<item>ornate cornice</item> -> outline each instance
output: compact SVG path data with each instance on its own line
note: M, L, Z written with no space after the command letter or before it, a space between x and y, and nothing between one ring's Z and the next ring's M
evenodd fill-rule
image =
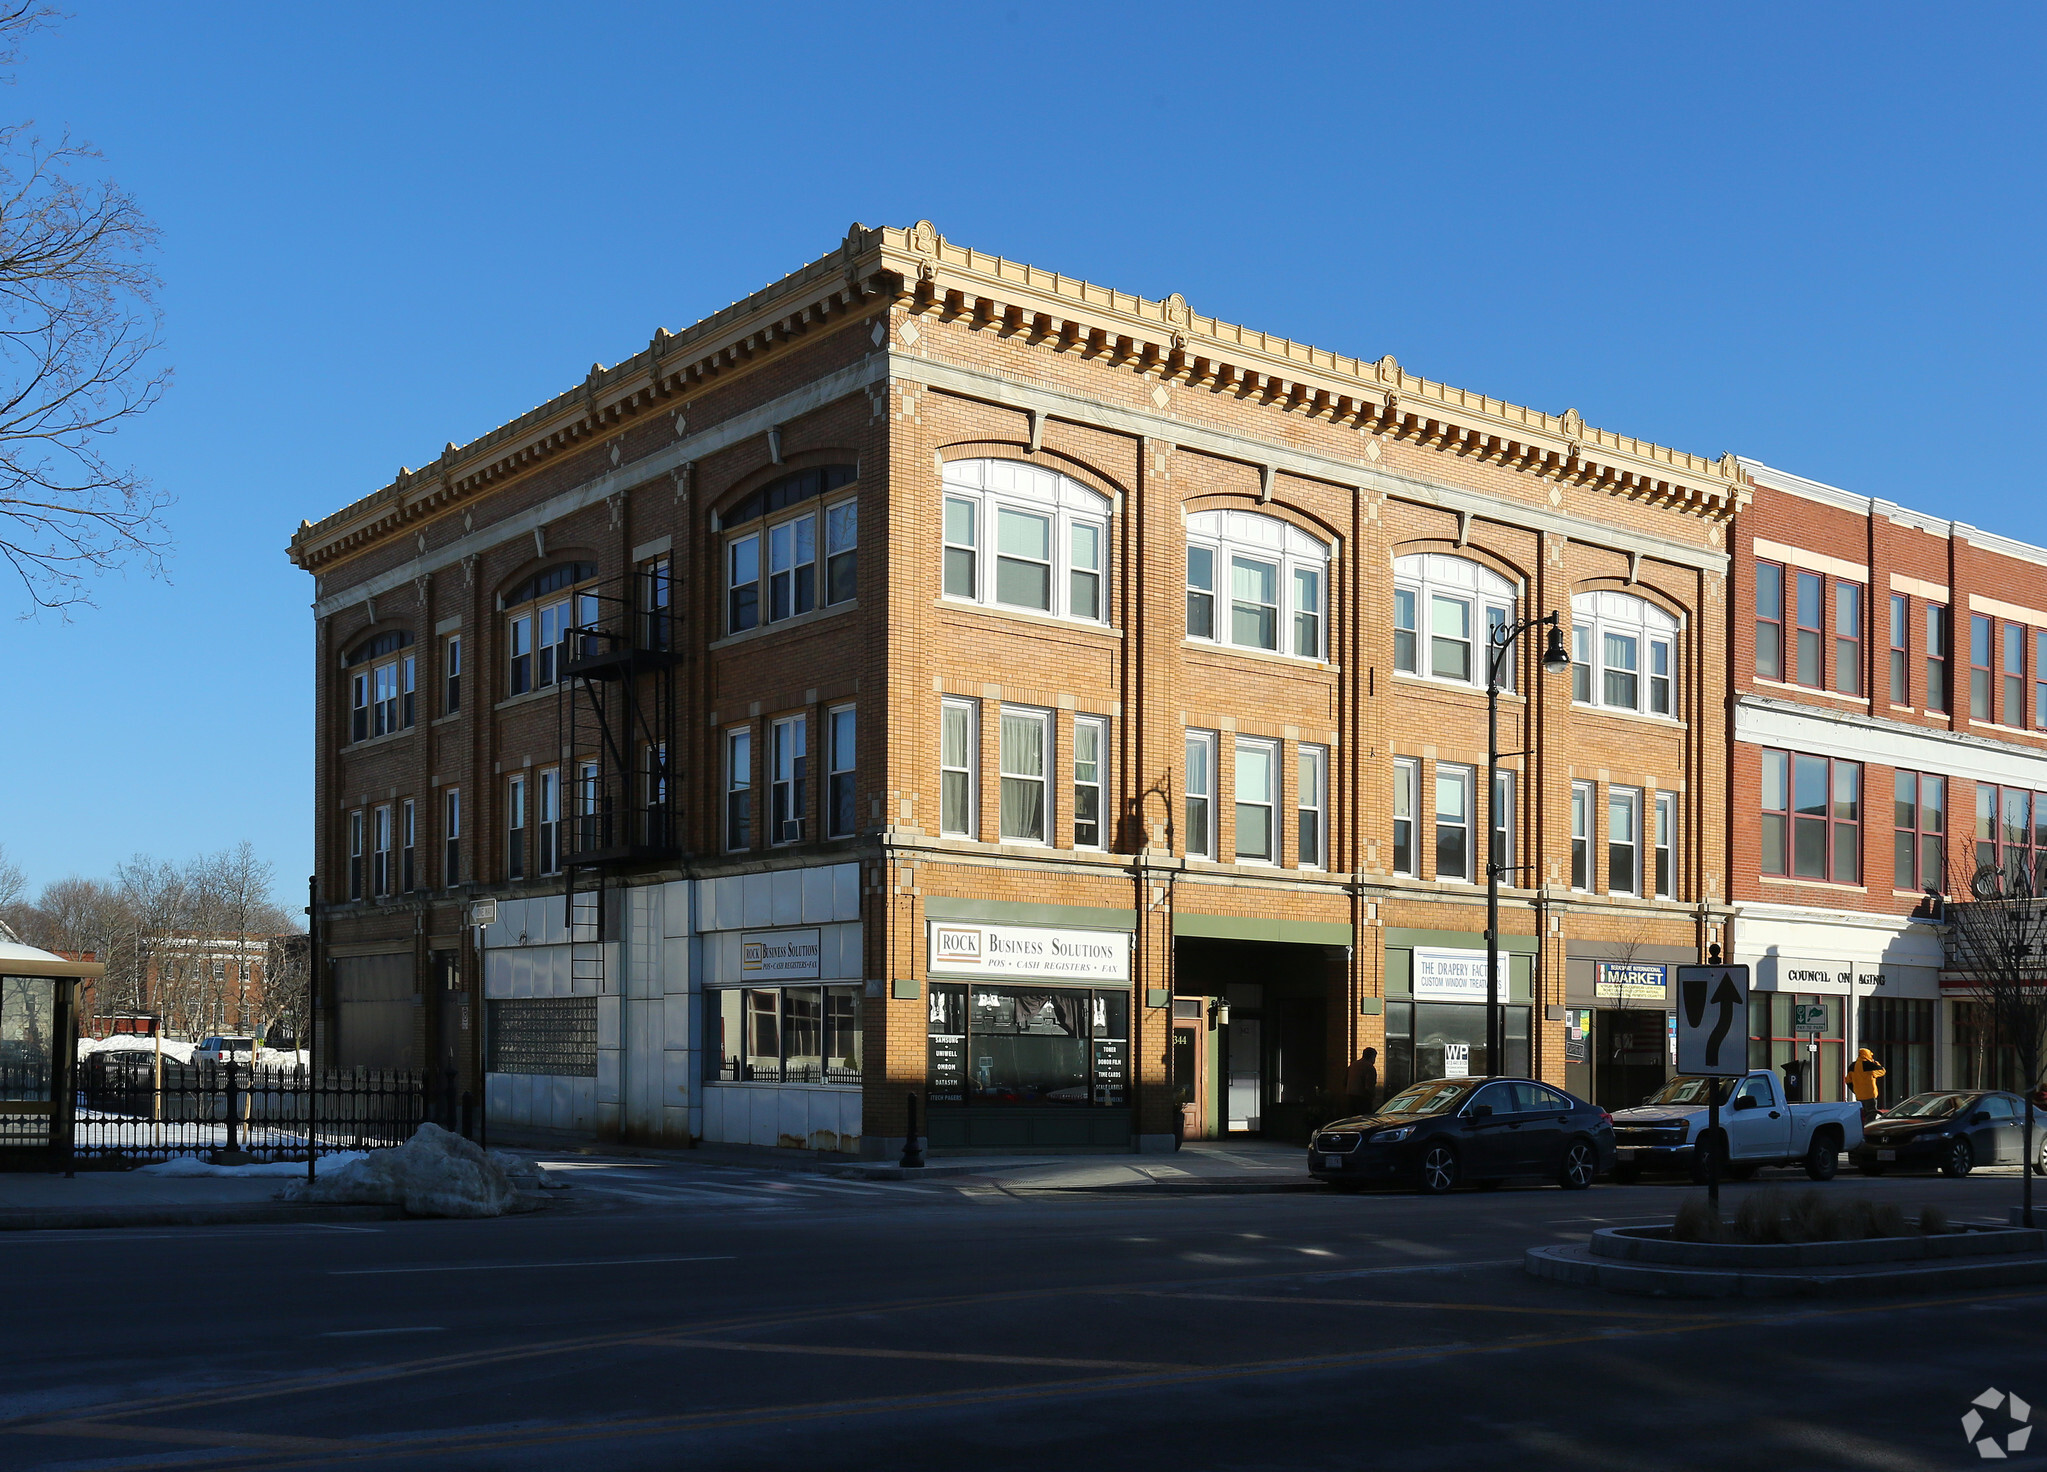
M1556 416L1409 374L1389 355L1374 361L1352 358L1194 313L1178 293L1156 302L953 244L925 220L907 229L853 225L837 250L678 333L658 331L644 350L610 368L594 364L583 383L463 447L450 442L432 465L402 469L389 485L315 523L302 523L288 550L293 562L309 571L356 552L399 527L424 520L661 408L680 414L675 399L747 370L803 336L838 326L882 299L918 315L933 315L1143 374L1162 384L1182 383L1565 483L1724 521L1747 503L1750 483L1733 455L1713 460L1586 425L1574 409Z

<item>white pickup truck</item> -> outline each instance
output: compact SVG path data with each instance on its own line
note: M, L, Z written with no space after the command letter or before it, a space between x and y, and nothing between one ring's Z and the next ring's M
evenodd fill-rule
M1811 1180L1826 1181L1836 1174L1842 1152L1862 1144L1861 1111L1856 1102L1786 1104L1781 1082L1767 1070L1756 1070L1739 1079L1675 1076L1640 1106L1614 1112L1613 1122L1617 1155L1611 1174L1616 1181L1629 1182L1648 1169L1683 1167L1698 1181L1706 1180L1709 1156L1718 1154L1723 1179L1745 1179L1761 1166L1802 1166ZM1720 1100L1719 1136L1711 1133L1709 1104L1716 1089Z

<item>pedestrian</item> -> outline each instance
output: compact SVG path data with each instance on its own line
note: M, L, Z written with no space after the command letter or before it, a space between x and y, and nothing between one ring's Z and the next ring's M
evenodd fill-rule
M1878 1080L1885 1076L1886 1071L1875 1059L1870 1049L1859 1049L1858 1058L1847 1069L1845 1080L1854 1098L1860 1103L1864 1122L1874 1119L1877 1109Z
M1367 1046L1348 1071L1346 1087L1347 1105L1352 1114L1361 1116L1373 1113L1377 1106L1379 1089L1376 1063L1377 1049Z

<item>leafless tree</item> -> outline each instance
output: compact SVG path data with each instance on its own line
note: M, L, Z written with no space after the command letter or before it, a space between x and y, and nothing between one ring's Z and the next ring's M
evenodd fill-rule
M150 1009L167 1020L189 1016L197 998L189 994L194 983L187 966L177 963L176 937L190 920L190 887L183 867L139 854L118 868L116 881L129 912L128 947L139 986L154 973L149 992Z
M2047 898L2036 894L2032 874L2021 864L2005 874L1986 865L1956 889L1972 898L1949 906L1945 968L1986 1012L1993 1033L1992 1060L2000 1049L2009 1047L2020 1070L2024 1097L2023 1200L2025 1226L2033 1226L2033 1177L2042 1162L2036 1148L2034 1095L2041 1082L2043 1043L2047 1043Z
M101 155L66 134L47 142L29 121L0 126L0 554L19 577L33 610L61 610L90 602L87 578L133 563L158 574L171 540L162 516L170 499L133 469L108 460L104 443L123 423L156 403L170 376L159 363L160 317L153 300L159 282L151 263L158 232L128 193L96 174ZM54 13L30 3L0 9L0 69L13 66L25 36L49 23Z
M7 924L18 933L21 928L22 916L20 912L25 901L27 889L26 876L20 867L8 859L4 845L0 845L0 924Z

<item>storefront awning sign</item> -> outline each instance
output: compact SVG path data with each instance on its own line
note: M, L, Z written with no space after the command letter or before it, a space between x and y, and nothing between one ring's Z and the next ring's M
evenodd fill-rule
M1487 1000L1485 965L1486 953L1482 950L1417 948L1412 951L1412 996L1419 1001L1440 1001L1484 1004ZM1506 1002L1509 991L1509 954L1503 951L1498 957L1498 999Z
M1667 996L1667 966L1659 964L1601 961L1596 963L1595 982L1595 996L1601 1000L1642 1001L1664 1002Z
M1130 936L1122 932L933 921L929 924L930 970L933 975L1034 978L1079 981L1128 982L1130 975Z
M820 932L817 928L742 932L741 974L746 980L807 979L820 977Z

